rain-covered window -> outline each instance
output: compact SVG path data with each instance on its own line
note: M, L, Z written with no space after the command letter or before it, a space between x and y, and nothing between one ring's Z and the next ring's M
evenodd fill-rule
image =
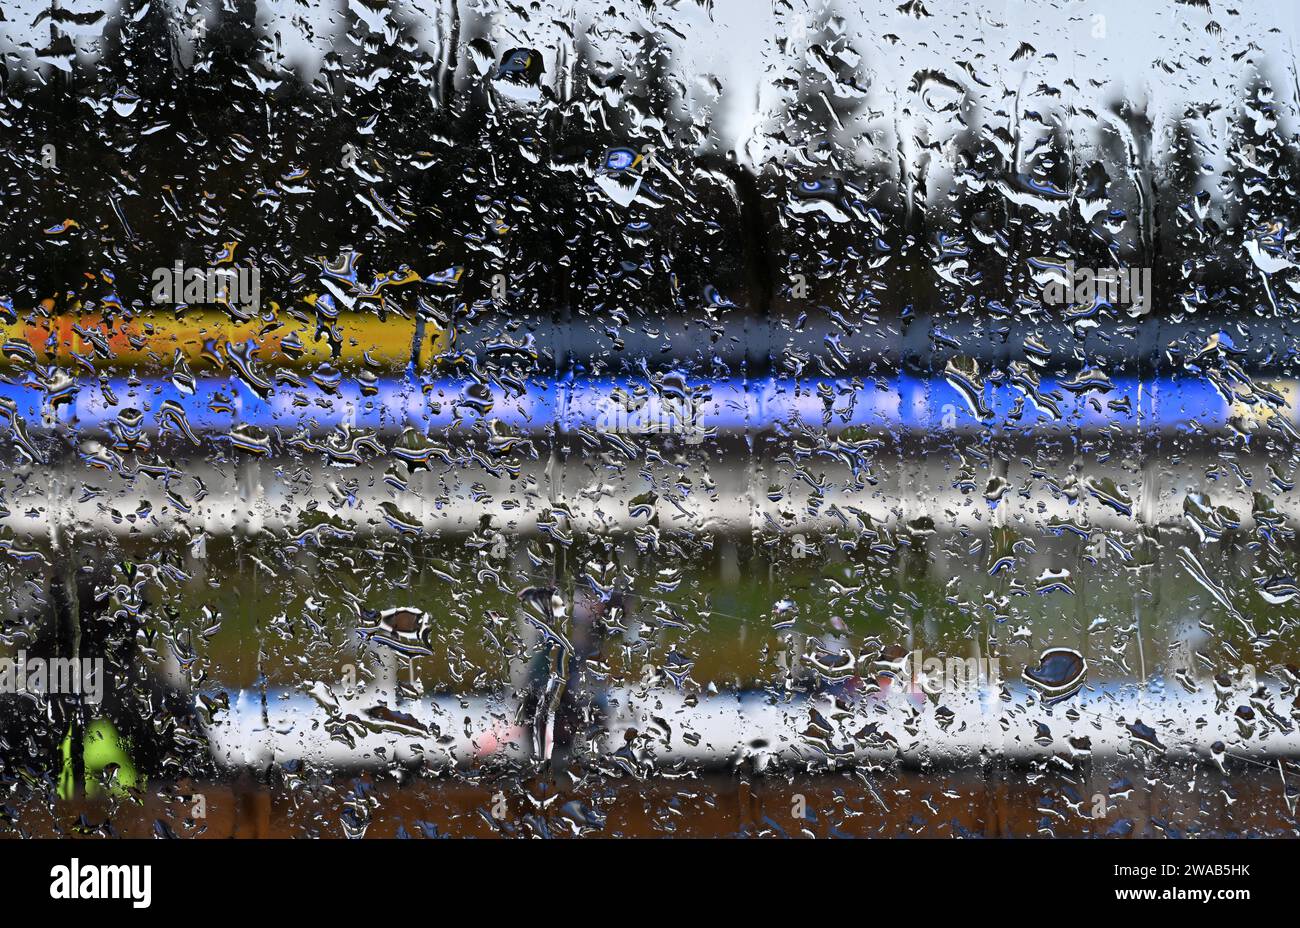
M1295 15L1284 3L712 0L523 3L459 0L5 0L0 33L0 833L200 836L1162 836L1294 834L1300 768L1300 595L1296 528L1300 450L1300 114Z

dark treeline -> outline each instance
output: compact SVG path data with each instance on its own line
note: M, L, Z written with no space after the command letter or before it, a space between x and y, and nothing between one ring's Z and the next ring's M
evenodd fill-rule
M1026 127L959 87L962 133L947 147L917 138L909 153L867 164L835 142L835 124L851 124L854 105L839 98L828 112L825 81L860 82L866 65L830 53L833 12L814 24L809 37L824 66L785 80L789 107L765 128L773 140L803 156L753 167L718 146L708 112L690 112L667 44L628 25L626 61L612 66L592 50L581 22L548 60L559 75L505 66L513 44L452 5L444 10L442 53L429 55L399 8L378 7L388 26L378 34L340 5L349 23L310 83L288 66L277 38L258 27L255 0L237 0L205 15L146 0L126 0L107 22L94 64L73 58L71 72L6 64L3 79L6 148L0 163L0 200L5 212L0 289L10 319L80 308L115 317L150 312L149 274L174 262L210 267L233 241L235 262L261 269L263 318L272 328L289 315L318 321L317 336L341 344L350 312L415 315L468 334L451 360L478 377L483 365L503 361L523 374L659 363L643 346L709 373L871 373L913 329L929 333L932 349L1021 357L1021 343L1044 331L1076 340L1061 365L1087 364L1087 339L1148 331L1132 354L1164 353L1155 325L1292 316L1294 270L1261 274L1248 253L1288 262L1300 150L1281 128L1269 83L1261 77L1245 87L1229 140L1227 171L1210 172L1202 124L1206 114L1190 108L1173 128L1155 126L1145 112L1122 100L1096 118L1096 140L1084 153L1059 125ZM1096 267L1151 267L1155 282L1154 311L1137 319L1124 306L1044 306L1033 260ZM631 170L643 176L635 201L619 206L598 184L607 152L618 147L646 157ZM538 348L485 354L485 330ZM941 188L926 180L940 162L950 165ZM965 346L946 344L944 333L964 332ZM512 102L510 90L527 90L534 99Z

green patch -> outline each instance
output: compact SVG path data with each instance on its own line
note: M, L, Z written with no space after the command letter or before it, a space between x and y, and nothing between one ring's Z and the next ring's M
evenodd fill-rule
M106 772L113 771L113 775L109 781L109 793L114 796L121 796L143 784L143 778L138 776L130 757L127 743L108 720L97 719L88 724L83 740L83 759L85 767L85 790L87 796L94 797L103 793L102 781ZM72 747L72 734L70 728L61 745L62 766L58 789L60 798L67 800L74 795Z

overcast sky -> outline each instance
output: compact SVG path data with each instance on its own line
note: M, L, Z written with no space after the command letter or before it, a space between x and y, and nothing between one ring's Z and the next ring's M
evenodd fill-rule
M916 82L916 76L927 71L948 78L994 122L997 109L1056 118L1073 107L1076 120L1092 125L1109 104L1120 97L1144 106L1157 123L1192 106L1226 105L1210 122L1221 124L1241 100L1240 85L1261 67L1273 79L1285 129L1295 130L1295 52L1300 3L1212 0L1203 6L1164 0L1007 0L983 4L960 0L843 0L834 7L844 18L841 62L860 55L863 115L848 133L878 128L906 145L915 133L940 142L959 128L949 89L939 82ZM648 12L640 0L544 0L527 21L508 11L495 13L489 34L496 54L513 45L536 46L548 60L547 79L554 79L553 51L563 28L587 30L593 44L613 65L634 46L623 37L636 27L653 31L672 48L673 68L695 107L711 107L717 114L713 128L723 145L757 160L763 153L751 150L782 103L777 78L818 67L809 52L826 5L818 0L716 0L707 8L694 0L660 3ZM289 62L311 77L334 38L359 19L380 28L386 17L356 0L315 3L260 0L259 22L279 39ZM48 22L34 23L46 4L32 0L5 0L0 46L11 62L30 63L48 36ZM448 8L438 0L398 4L430 50L437 49ZM103 20L72 32L81 52L92 55ZM79 13L111 10L113 0L62 0L64 7ZM470 7L506 8L507 4L461 2L468 19Z

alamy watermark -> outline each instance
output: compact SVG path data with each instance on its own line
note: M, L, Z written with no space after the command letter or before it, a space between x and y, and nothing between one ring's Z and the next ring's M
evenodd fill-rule
M188 268L179 260L171 267L158 267L152 273L152 299L155 304L211 304L224 303L251 311L260 310L260 273L257 268L241 267L203 268Z
M0 694L9 695L25 694L39 697L55 695L82 695L88 704L97 705L103 700L105 679L103 658L28 658L25 650L20 650L15 658L0 658Z
M83 864L74 856L67 865L55 865L50 871L50 897L55 900L129 900L135 909L149 908L151 904L152 864L138 865Z
M996 686L1002 681L998 658L975 658L927 656L919 649L909 653L902 662L897 678L905 689L918 690L932 696L962 692L986 686Z
M1115 306L1129 305L1139 314L1149 311L1152 288L1152 268L1095 268L1078 266L1072 261L1067 261L1064 266L1048 266L1045 272L1047 279L1043 287L1043 301L1052 305L1093 305L1100 300Z
M598 430L608 434L631 435L649 435L654 434L673 435L682 437L686 444L701 444L709 431L699 421L691 400L667 397L651 397L638 406L614 399L604 401L597 415L595 425Z

